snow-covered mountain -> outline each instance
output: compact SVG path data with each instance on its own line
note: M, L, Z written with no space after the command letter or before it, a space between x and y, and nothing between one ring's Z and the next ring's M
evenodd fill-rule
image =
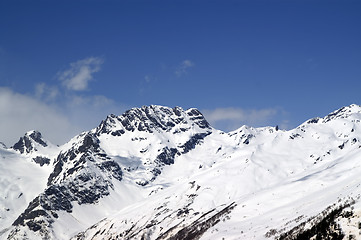
M314 118L289 131L281 130L276 127L255 128L244 126L235 131L227 133L212 128L197 109L184 110L178 107L172 108L152 105L140 108L133 108L120 116L110 115L95 128L76 136L67 143L58 147L43 139L38 131L27 132L12 148L0 147L0 239L223 239L309 239L313 237L319 239L360 237L361 219L361 141L361 106L355 105L344 107L322 118Z

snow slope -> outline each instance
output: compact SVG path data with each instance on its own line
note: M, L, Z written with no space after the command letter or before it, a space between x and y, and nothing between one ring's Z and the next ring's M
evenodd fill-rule
M30 192L26 202L32 201L25 211L6 216L6 228L0 234L0 238L61 239L172 239L295 239L308 239L312 237L327 239L331 236L348 239L350 235L359 236L360 207L361 163L361 106L355 105L344 107L322 118L314 118L289 131L284 131L274 127L255 128L244 126L228 134L212 128L197 109L170 108L153 105L146 107L132 109L120 116L109 115L96 129L80 134L59 148L57 156L44 169L25 157L27 153L17 154L12 150L2 149L1 153L7 161L13 157L17 161L25 161L44 173L43 182L36 190ZM46 172L50 165L51 172Z
M313 119L290 131L278 131L274 128L262 128L258 129L243 127L229 134L213 133L211 138L206 138L203 144L188 155L181 156L175 164L157 180L160 184L172 186L157 195L124 209L115 215L103 220L77 236L78 239L111 238L139 239L145 237L152 239L176 239L201 237L203 239L258 239L275 238L292 235L287 232L304 222L317 222L317 214L319 219L333 210L356 201L355 207L359 208L360 187L361 182L359 157L361 152L359 138L361 133L360 122L360 106L353 105L333 113L321 119ZM202 166L201 170L189 170L189 164ZM170 182L170 179L178 179L179 183Z
M41 158L41 157L49 159L54 157L58 152L58 148L42 138L39 134L38 139L45 145L50 145L47 149L32 139L30 135L38 134L38 132L32 131L25 134L19 141L19 149L8 149L4 147L0 147L0 236L9 229L15 220L26 208L30 201L36 197L41 192L45 189L47 179L52 169L50 162L47 164L34 161ZM20 147L20 143L26 140L27 144L27 149L24 144ZM20 148L23 152L25 154L19 154Z
M12 238L22 238L31 237L61 239L68 238L105 217L120 210L124 207L146 197L152 192L159 191L159 187L153 184L154 180L160 175L165 167L174 164L175 158L190 151L201 141L211 133L212 129L198 110L192 109L185 111L180 108L170 108L158 106L151 106L138 109L132 109L119 116L110 115L96 128L75 137L66 144L60 147L61 151L53 162L53 170L48 177L46 189L31 201L27 209L14 221L13 226L4 236Z

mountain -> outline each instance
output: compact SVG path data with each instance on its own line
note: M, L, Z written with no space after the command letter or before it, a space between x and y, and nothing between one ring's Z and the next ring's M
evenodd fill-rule
M361 204L360 200L361 188L361 165L359 159L361 152L361 106L355 105L344 107L322 118L310 119L294 129L287 131L272 127L255 128L244 126L232 132L226 133L212 128L198 109L183 110L179 107L172 108L152 105L131 109L119 116L109 115L96 128L78 135L65 144L58 147L43 139L38 131L27 132L12 148L0 147L0 183L1 187L0 216L0 239L206 239L311 239L350 238L359 236Z
M33 199L45 189L46 185L46 181L53 168L50 163L50 159L55 155L44 149L47 141L44 141L38 132L33 131L25 134L13 147L8 149L5 145L0 149L0 237L5 238L4 232L5 232L9 229L16 218L21 214L32 199ZM55 150L56 146L48 145L49 149Z
M20 138L18 142L14 144L11 148L19 152L24 155L31 157L33 161L41 166L46 165L50 165L51 161L58 153L58 147L46 140L45 141L39 131L28 131L24 136Z

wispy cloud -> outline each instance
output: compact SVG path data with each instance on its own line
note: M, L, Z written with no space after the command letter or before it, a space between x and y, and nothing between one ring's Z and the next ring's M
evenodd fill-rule
M144 80L146 83L150 83L151 81L151 77L148 75L147 74L144 78Z
M33 129L41 131L52 140L56 142L63 142L65 139L70 137L72 133L76 132L76 130L67 117L55 108L42 102L34 97L23 94L17 93L7 88L0 88L0 112L1 114L0 129L1 134L0 141L4 141L8 145L13 144L21 136L26 132Z
M35 85L35 95L38 99L42 99L46 101L51 101L56 99L60 94L58 87L54 86L49 86L45 83L39 83Z
M267 109L254 109L246 110L246 109L227 107L229 108L218 108L211 110L208 109L202 110L202 112L207 120L208 120L213 127L221 129L225 131L230 131L240 127L243 125L257 126L264 125L270 122L275 117L280 114L280 110L271 108Z
M82 131L89 130L97 126L103 118L112 113L115 114L120 114L128 108L104 96L100 95L83 96L77 95L73 95L71 96L67 96L66 99L65 106L62 107L69 120L72 124L76 125L78 129Z
M73 95L71 96L67 96L68 100L67 102L68 106L75 106L83 107L88 106L92 108L101 108L116 104L114 102L114 101L102 95L85 96Z
M175 73L177 77L181 77L183 75L187 74L189 69L195 66L195 64L190 60L185 60L176 68Z
M64 71L58 73L58 78L62 83L68 90L79 91L87 90L89 82L93 79L93 74L100 71L102 65L104 61L102 58L96 57L91 57L84 59L71 63L70 64L70 68Z
M89 130L97 126L101 120L111 113L118 114L122 113L127 107L123 106L104 96L98 95L83 96L74 94L70 95L60 95L58 100L47 102L35 95L24 94L16 92L8 88L4 88L0 87L0 114L1 118L0 125L0 142L4 142L7 146L11 146L21 136L26 132L32 130L38 130L43 133L44 137L57 144L61 144L83 131ZM41 93L44 85L37 85L38 89Z
M104 96L94 94L90 91L84 92L80 91L87 89L93 73L99 71L103 60L99 58L88 58L70 64L71 68L57 75L61 81L54 85L49 85L43 82L34 85L35 92L29 93L19 93L12 89L0 87L0 141L5 142L8 146L13 144L26 132L30 130L38 130L42 132L44 137L57 144L61 144L69 140L70 138L83 131L89 130L97 126L107 115L112 113L119 114L128 108ZM66 86L65 90L61 85Z

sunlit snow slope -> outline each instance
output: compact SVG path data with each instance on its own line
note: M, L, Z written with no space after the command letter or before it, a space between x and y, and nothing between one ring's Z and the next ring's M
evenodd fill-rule
M58 148L42 138L41 134L38 132L32 131L25 134L12 148L8 149L4 147L0 147L0 236L9 229L11 225L15 220L26 208L30 201L36 197L39 193L43 191L46 186L46 182L49 175L52 170L52 166L50 166L50 159L54 157L58 152Z
M46 180L36 190L29 192L30 203L25 210L4 216L4 227L0 235L4 239L70 239L284 239L337 239L359 237L361 206L359 199L361 192L361 107L357 105L344 107L322 118L314 118L289 131L280 130L276 127L255 128L244 126L228 134L212 128L197 109L169 108L154 106L134 108L119 116L109 115L96 129L80 134L59 148L58 152L45 167L51 169ZM17 153L13 150L1 149L5 162L12 158L18 161L23 161L46 174L40 164L28 159L25 152ZM5 175L1 182L10 181L11 175ZM1 166L1 171L15 171L5 167ZM21 183L14 182L15 187L20 188ZM1 205L11 204L4 200ZM9 190L15 196L18 192Z

